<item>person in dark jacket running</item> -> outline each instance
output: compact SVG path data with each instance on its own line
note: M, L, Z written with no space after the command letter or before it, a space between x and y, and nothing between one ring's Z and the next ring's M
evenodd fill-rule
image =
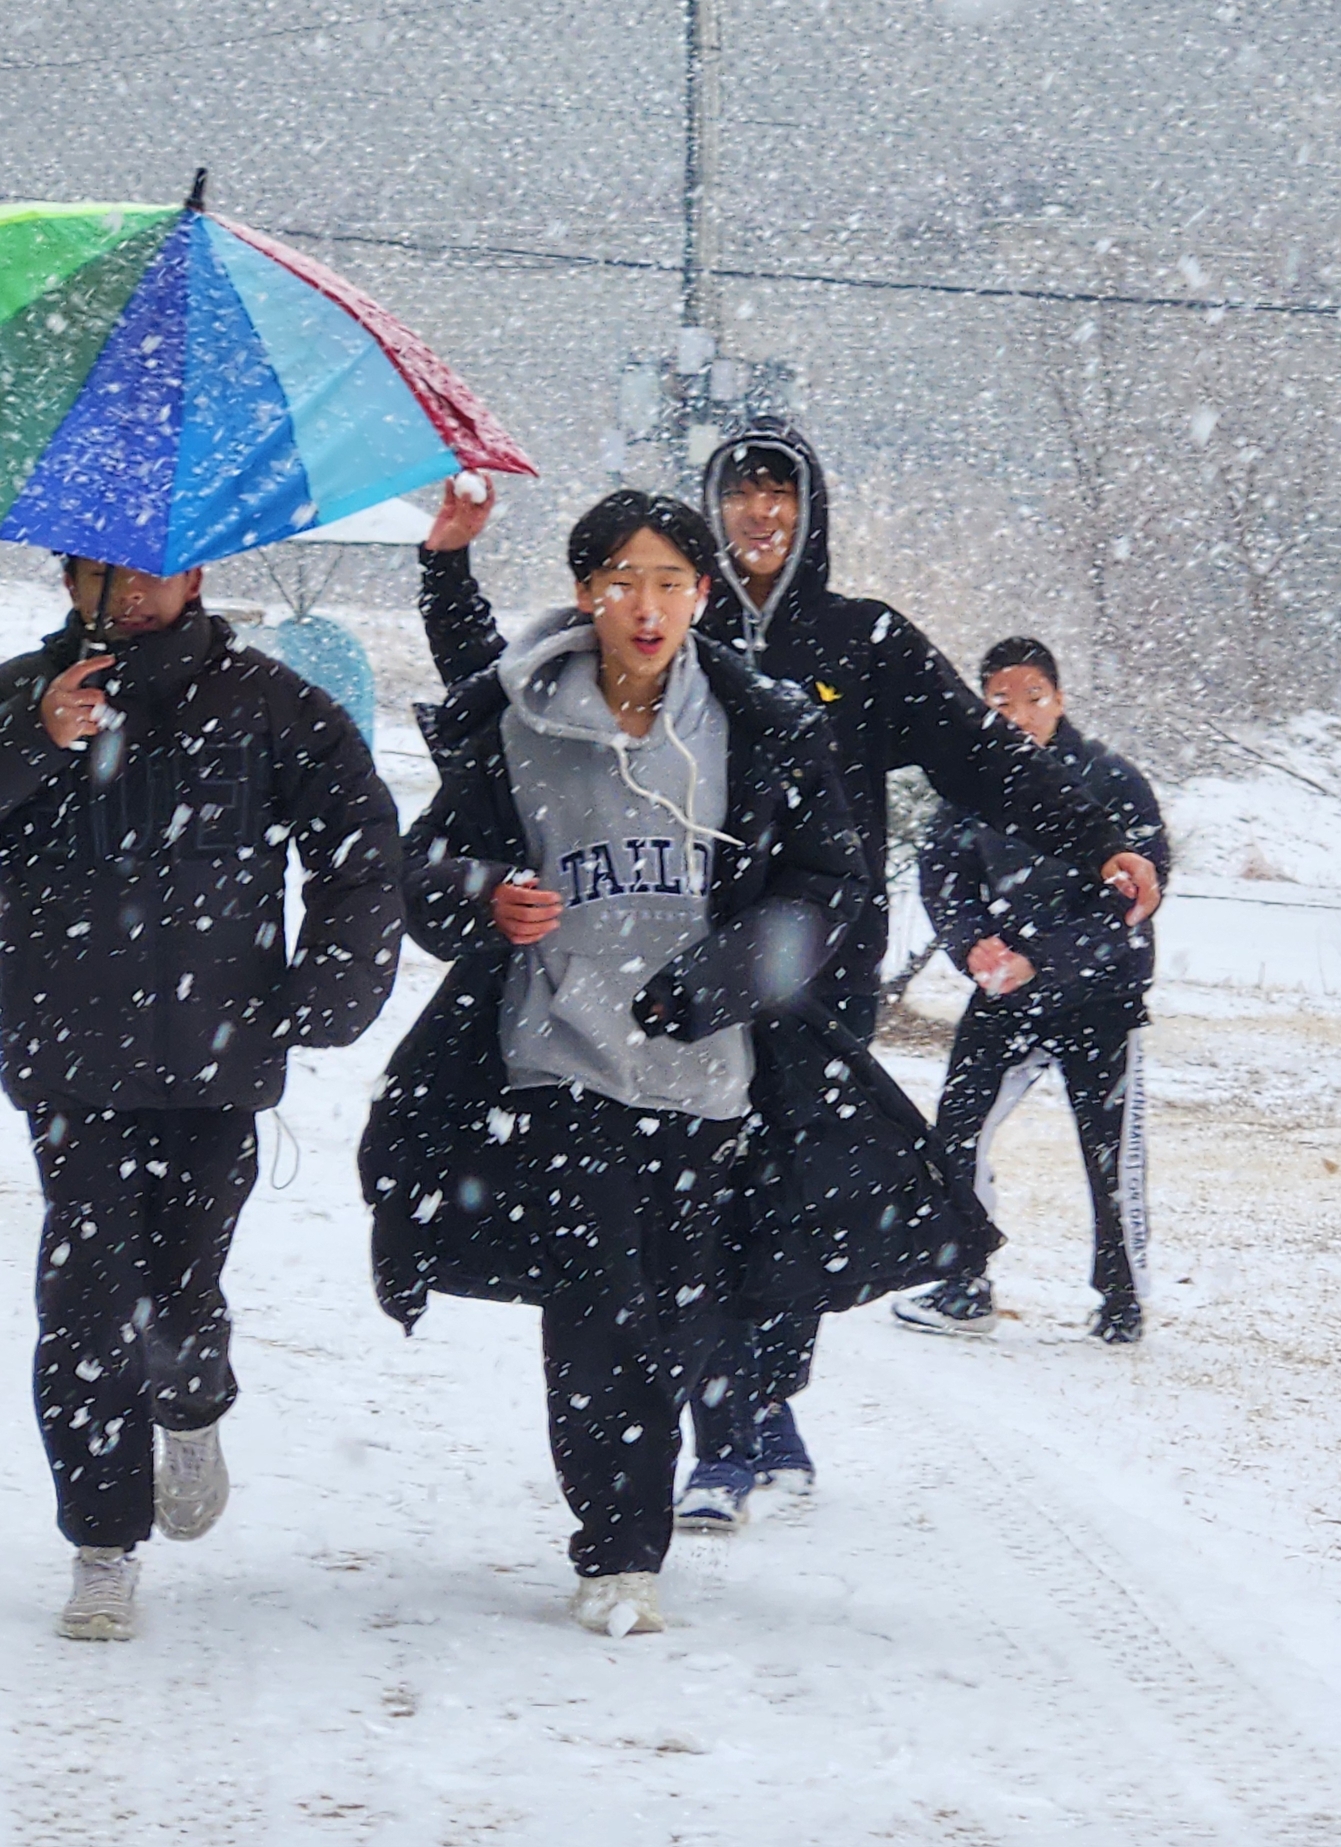
M942 796L1080 867L1091 880L1117 878L1139 912L1159 902L1154 871L1066 771L991 713L912 623L881 601L843 597L829 588L828 496L818 458L803 436L778 420L763 418L717 449L705 471L704 504L718 548L718 568L700 629L767 676L799 685L830 721L849 805L863 846L870 883L863 913L815 984L815 995L863 1043L873 1035L887 929L885 784L889 770L918 763ZM815 1474L788 1401L807 1384L818 1323L813 1315L781 1314L728 1330L692 1406L699 1460L679 1512L683 1524L732 1530L757 1479L804 1491ZM493 487L474 500L448 483L441 512L423 550L422 613L436 664L449 687L495 658L503 645L470 567L468 547L484 528L493 505Z
M970 1188L946 1189L935 1137L852 1035L806 995L865 902L866 872L821 714L795 690L762 679L729 651L691 634L691 618L708 593L714 543L701 518L682 504L628 490L610 496L576 525L569 544L578 605L535 621L490 668L456 686L425 724L443 780L439 794L405 839L410 932L451 967L438 996L393 1059L360 1151L365 1194L374 1208L375 1271L383 1307L410 1329L431 1290L540 1303L554 1460L578 1528L569 1547L580 1581L573 1612L585 1627L615 1633L661 1628L655 1579L669 1543L680 1411L717 1339L725 1305L845 1307L896 1286L899 1273L952 1274L952 1253L996 1239Z
M956 1035L937 1119L952 1161L991 1212L994 1198L989 1155L994 1134L1044 1070L1054 1064L1063 1074L1077 1125L1095 1215L1092 1284L1102 1298L1090 1331L1108 1344L1129 1344L1141 1338L1147 1243L1141 1030L1146 1021L1145 998L1155 967L1151 924L1128 925L1124 905L1078 878L1072 869L946 803L935 815L919 858L921 893L941 946L976 985ZM981 666L986 702L1068 767L1167 881L1170 854L1156 797L1138 769L1100 744L1081 736L1068 719L1054 656L1037 640L1015 636L992 647ZM895 1316L909 1325L940 1332L984 1332L994 1323L993 1296L982 1264L927 1289L895 1299Z
M236 1397L221 1269L256 1174L255 1112L279 1102L288 1048L348 1045L373 1021L392 988L402 925L395 810L352 723L331 700L264 655L234 645L227 625L200 606L198 570L162 579L73 558L65 570L73 608L64 628L0 670L0 1074L8 1098L28 1115L47 1210L38 1265L35 1395L63 1533L76 1547L74 1592L59 1625L70 1638L123 1639L133 1633L134 1549L156 1525L168 1538L195 1539L221 1514L229 1490L216 1425ZM285 957L284 888L290 840L306 870L303 925L292 962Z

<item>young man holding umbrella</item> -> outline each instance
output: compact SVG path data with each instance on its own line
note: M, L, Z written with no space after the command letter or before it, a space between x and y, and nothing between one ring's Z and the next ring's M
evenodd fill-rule
M74 1589L59 1626L72 1639L126 1639L134 1630L135 1548L156 1527L172 1539L196 1539L220 1517L229 1489L216 1426L236 1397L221 1273L235 1225L256 1178L255 1112L279 1102L288 1047L348 1045L373 1021L392 987L402 923L395 810L351 721L328 697L273 660L234 644L228 626L201 607L199 569L162 577L67 557L71 616L39 649L0 668L0 1075L9 1098L28 1115L46 1206L37 1285L36 1401L63 1533L76 1547ZM303 923L293 961L285 959L284 886L290 840L306 868Z
M1132 903L1132 920L1148 915L1160 900L1155 870L1058 762L991 713L912 623L880 600L846 598L829 589L828 496L818 458L803 436L778 420L762 418L717 450L705 471L705 510L717 541L719 569L701 627L768 676L801 685L828 715L847 797L864 851L871 886L862 914L814 985L814 996L861 1041L872 1035L888 924L884 874L886 774L903 765L920 764L942 797L1084 871L1093 882L1112 881ZM679 1510L682 1523L728 1530L740 1523L747 1496L759 1478L805 1489L814 1471L787 1401L807 1383L818 1320L812 1315L784 1313L729 1329L692 1405L700 1460ZM483 529L494 500L466 498L450 486L424 552L423 614L437 666L449 685L488 664L503 648L464 549Z

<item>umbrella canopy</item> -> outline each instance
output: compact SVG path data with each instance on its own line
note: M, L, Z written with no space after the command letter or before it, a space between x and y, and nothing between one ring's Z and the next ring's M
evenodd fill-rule
M346 517L389 497L468 468L535 474L527 457L446 365L412 332L332 271L256 232L206 212L189 206L0 204L0 538L167 575Z

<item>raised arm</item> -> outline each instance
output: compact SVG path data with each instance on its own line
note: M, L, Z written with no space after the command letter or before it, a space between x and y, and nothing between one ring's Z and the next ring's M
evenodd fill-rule
M484 482L484 499L477 499L450 478L445 484L442 505L419 555L422 572L419 606L432 656L445 685L449 687L490 666L505 645L495 626L490 605L470 571L469 546L483 530L495 503L493 484Z

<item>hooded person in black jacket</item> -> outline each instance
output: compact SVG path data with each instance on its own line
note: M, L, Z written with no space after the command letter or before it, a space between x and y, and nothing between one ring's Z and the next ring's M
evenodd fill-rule
M222 1513L228 1486L215 1426L236 1397L221 1269L256 1172L255 1112L279 1102L288 1048L348 1045L372 1022L392 989L402 925L394 806L347 714L276 661L233 643L230 629L200 606L198 569L164 579L71 558L66 571L73 608L64 628L0 670L0 1074L8 1098L28 1115L47 1208L38 1269L37 1409L56 1488L60 1531L80 1549L61 1632L75 1638L122 1638L133 1630L134 1546L157 1527L170 1538L195 1538ZM291 840L306 870L303 923L292 961L286 957L283 892Z
M1003 1122L1050 1063L1060 1067L1071 1100L1093 1202L1095 1248L1090 1280L1102 1299L1091 1331L1107 1344L1128 1344L1141 1338L1147 1243L1141 1032L1154 965L1153 928L1146 922L1131 928L1111 892L1096 891L1060 860L1045 857L947 803L933 819L918 860L923 900L942 948L977 984L956 1034L937 1119L956 1171L992 1211L991 1141ZM986 701L1078 775L1084 787L1153 861L1163 887L1171 865L1168 845L1155 793L1134 765L1078 732L1067 717L1055 659L1041 641L1015 636L993 646L981 665ZM995 1320L991 1287L983 1263L894 1304L899 1321L936 1332L985 1332Z
M813 996L863 1044L872 1036L887 934L885 777L890 770L918 763L943 797L1075 865L1092 883L1115 878L1139 911L1159 902L1155 871L1064 768L991 713L912 623L879 600L846 598L829 589L828 498L819 460L803 435L775 419L760 419L717 449L705 471L704 507L718 547L716 575L700 631L770 678L794 682L829 719L846 796L863 849L870 884L861 915L813 986ZM700 1461L681 1511L686 1524L732 1527L757 1476L804 1488L814 1474L787 1401L807 1383L817 1324L815 1316L773 1313L759 1327L730 1329L692 1405ZM471 573L467 547L483 529L494 502L492 486L476 501L450 484L421 558L424 570L421 610L436 664L449 687L492 662L503 648L487 602Z

